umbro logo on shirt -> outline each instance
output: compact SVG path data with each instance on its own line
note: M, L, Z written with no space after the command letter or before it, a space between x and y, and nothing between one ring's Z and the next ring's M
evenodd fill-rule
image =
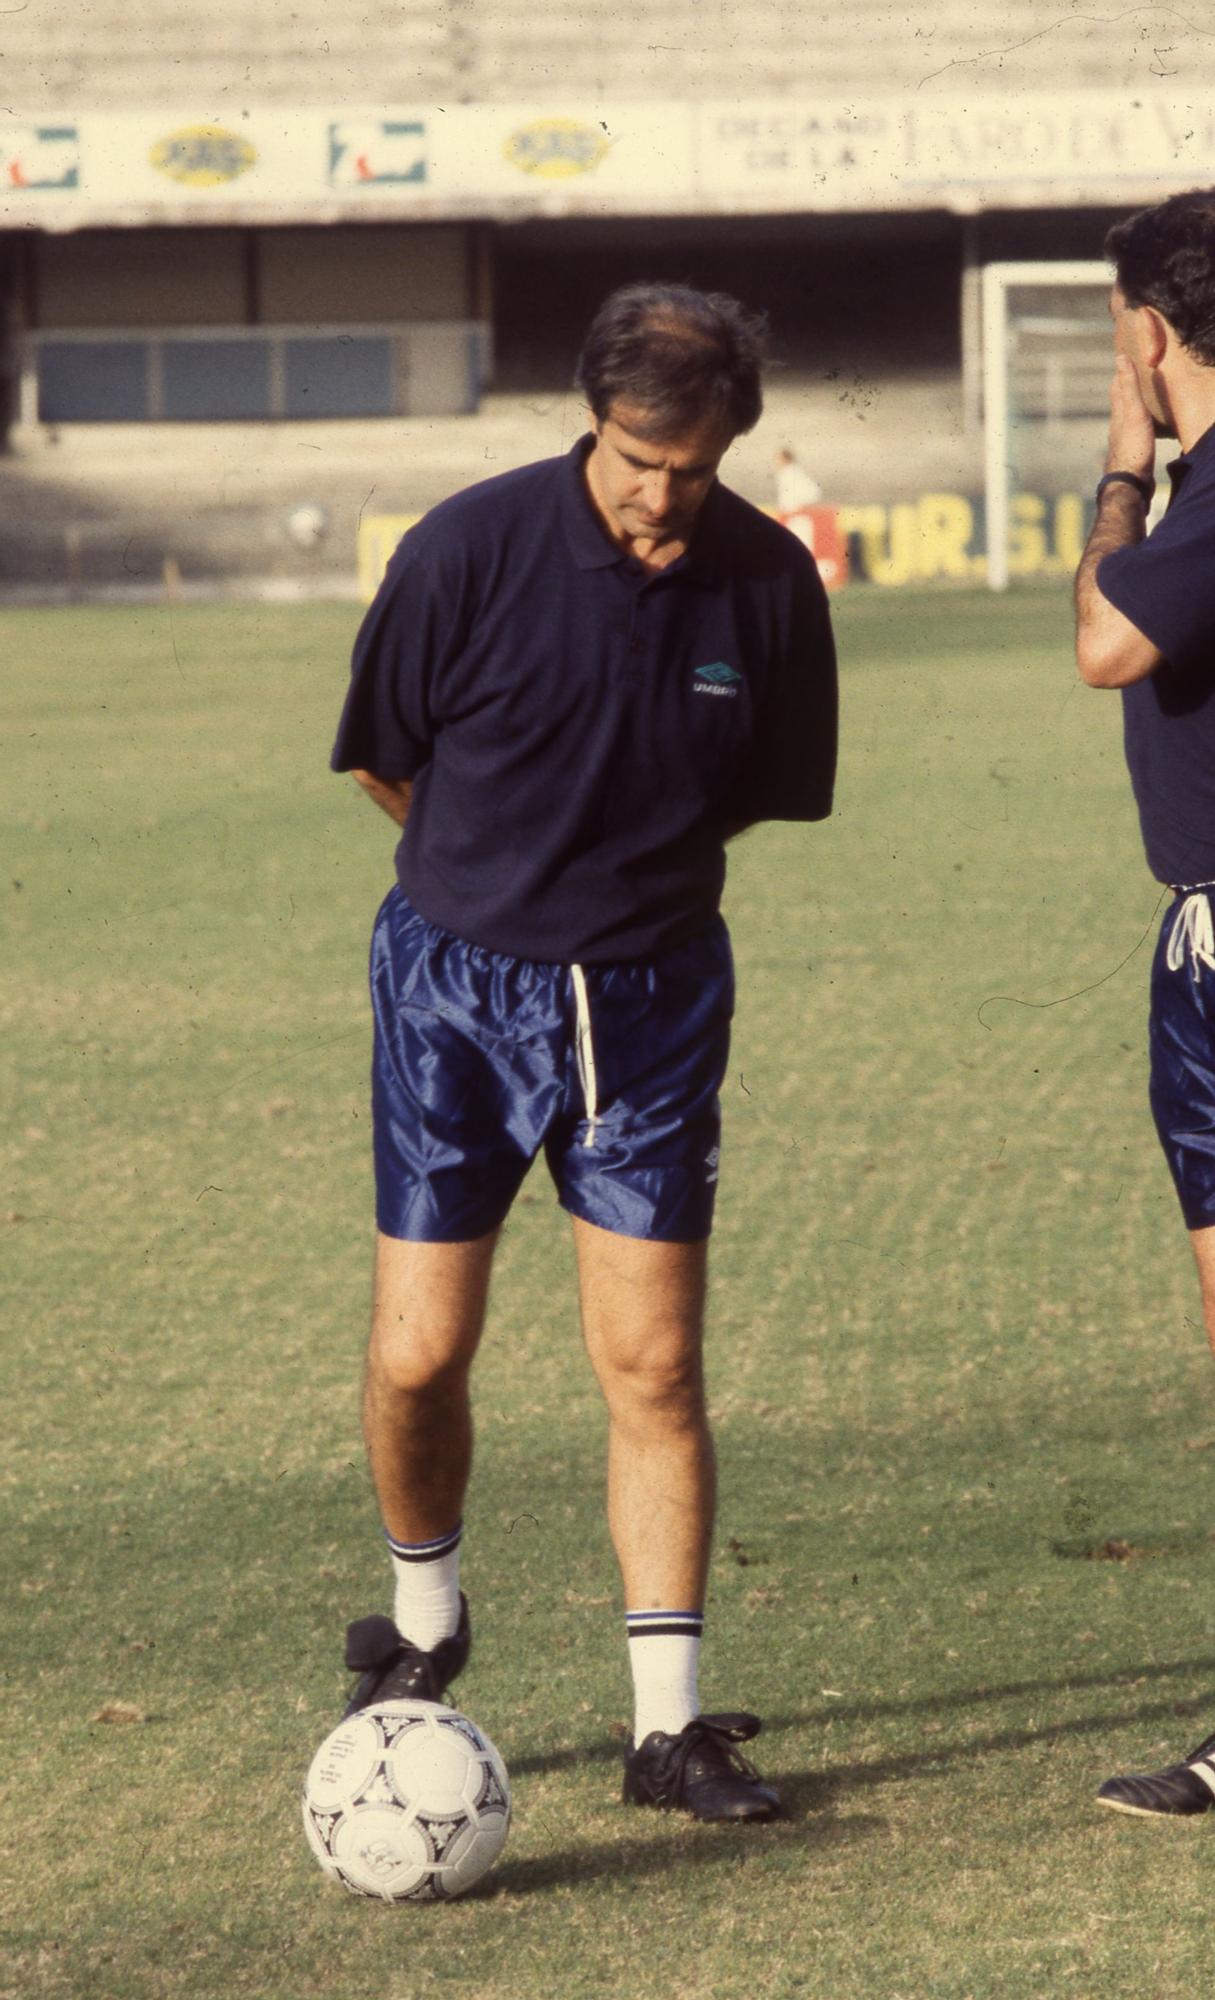
M739 671L724 661L718 661L698 668L693 675L693 690L697 693L720 697L735 698L743 677Z

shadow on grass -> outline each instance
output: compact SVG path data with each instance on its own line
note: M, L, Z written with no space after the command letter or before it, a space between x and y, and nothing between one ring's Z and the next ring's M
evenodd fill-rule
M822 1771L785 1772L769 1758L761 1767L779 1787L786 1811L785 1828L812 1815L830 1815L838 1801L852 1791L922 1775L930 1775L989 1756L1091 1736L1107 1737L1123 1728L1163 1721L1185 1723L1211 1719L1215 1693L1183 1699L1159 1699L1111 1713L1086 1716L1038 1727L1011 1728L952 1743L936 1738L922 1751L853 1764L835 1764ZM878 1717L961 1710L971 1704L1104 1687L1123 1687L1215 1672L1215 1656L1202 1657L1156 1665L1006 1683L944 1695L876 1703L832 1705L831 1709L782 1714L767 1718L768 1735L840 1720L868 1721ZM620 1757L620 1743L607 1740L583 1747L521 1757L511 1762L513 1778L609 1763ZM870 1831L882 1822L849 1820L838 1825L828 1817L810 1829L816 1844L827 1845L859 1824ZM722 1837L723 1829L702 1830L710 1840ZM1110 1773L1103 1769L1094 1777L1094 1783ZM1179 1742L1176 1754L1184 1755L1187 1746Z
M794 1814L760 1827L705 1826L676 1815L665 1838L633 1838L625 1834L617 1841L581 1846L499 1864L481 1891L474 1890L468 1900L500 1894L527 1894L588 1883L666 1875L673 1868L719 1865L735 1868L749 1856L759 1857L772 1842L795 1843L800 1850L823 1852L847 1847L884 1829L887 1821L876 1815L859 1812L840 1819L828 1813L811 1823ZM790 1788L814 1782L812 1774L802 1773L793 1780Z
M574 1748L565 1748L519 1756L511 1758L510 1769L512 1778L574 1770L582 1766L597 1765L621 1760L623 1746L621 1742L608 1738Z
M1210 1718L1211 1701L1196 1699L1184 1702L1159 1702L1119 1713L1079 1718L1045 1727L1012 1729L953 1744L935 1739L929 1750L859 1764L837 1765L822 1774L810 1774L805 1791L799 1794L799 1780L787 1781L775 1774L790 1810L823 1810L852 1790L925 1774L930 1775L992 1755L1092 1736L1105 1738L1122 1727L1163 1720L1196 1722L1199 1717ZM1111 1773L1103 1760L1101 1768L1094 1768L1093 1788ZM1175 1754L1179 1757L1187 1753L1188 1743L1178 1741Z
M1100 1688L1132 1687L1141 1683L1205 1676L1212 1682L1208 1705L1215 1710L1215 1653L1169 1662L1116 1667L1083 1673L1067 1672L1053 1676L994 1683L948 1692L893 1699L853 1702L832 1700L828 1706L767 1718L768 1730L828 1723L832 1720L870 1721L883 1717L920 1714L932 1715L972 1706L1040 1695Z

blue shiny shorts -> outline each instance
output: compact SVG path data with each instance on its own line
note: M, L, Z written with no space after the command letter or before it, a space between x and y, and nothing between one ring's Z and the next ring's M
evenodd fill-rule
M700 1241L711 1229L720 1145L719 1092L728 1057L734 976L725 922L652 959L582 967L520 960L475 946L425 921L395 886L379 911L372 938L370 978L374 1023L372 1086L378 1229L388 1236L414 1241L465 1242L489 1232L503 1221L530 1165L542 1146L563 1208L594 1225L628 1237L677 1242Z
M1212 920L1213 890L1204 889L1179 896L1166 913L1158 941L1151 975L1150 1052L1150 1100L1153 1114L1188 1229L1215 1226L1215 925Z

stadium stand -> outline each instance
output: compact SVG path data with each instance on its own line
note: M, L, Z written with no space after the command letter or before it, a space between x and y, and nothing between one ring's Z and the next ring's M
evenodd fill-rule
M1176 73L1192 89L1215 82L1215 30L1172 6L1148 5L1104 12L1066 0L1045 10L1041 0L943 0L930 11L866 0L839 7L789 5L789 0L669 0L659 12L638 0L577 8L556 0L469 0L344 7L321 0L214 0L205 8L145 0L135 29L129 9L115 4L64 10L49 0L3 11L0 51L7 105L25 110L134 106L154 95L167 104L250 97L302 104L366 101L484 102L661 99L672 94L723 99L876 89L970 88L998 93L1025 88L1123 89Z
M563 446L581 422L568 385L580 327L604 290L630 277L664 275L728 289L771 309L780 359L761 436L738 445L730 476L753 499L769 500L774 445L794 444L839 503L905 503L926 492L978 493L982 482L976 401L960 394L962 270L993 256L1095 256L1115 207L997 212L964 217L934 198L917 214L817 214L811 188L805 214L612 215L485 222L481 237L498 372L478 415L311 423L41 426L0 464L9 499L0 528L0 590L132 586L176 566L184 579L344 585L353 579L353 532L363 509L408 515L483 474ZM942 0L932 11L868 0L826 7L775 0L669 0L661 11L632 0L601 8L553 0L397 0L375 9L347 0L213 0L205 9L172 0L144 0L137 23L117 0L75 10L34 0L0 11L3 122L135 112L153 103L182 119L236 122L247 110L487 104L584 115L595 105L704 103L744 112L750 102L804 109L857 92L890 94L910 107L964 92L998 123L1014 115L1021 92L1198 93L1215 85L1215 26L1165 5L1129 6L1104 15L1081 0ZM1062 378L1029 353L1017 359L1022 404L1050 418L1062 393L1081 459L1105 404L1104 368L1082 360ZM296 301L306 299L310 270L326 269L331 303L317 318L338 319L345 282L332 236L329 257L302 250ZM30 247L0 227L0 313ZM310 542L286 525L300 506L322 509L327 529ZM235 322L216 282L199 317ZM430 317L485 319L488 306L469 302ZM207 232L179 230L183 269ZM34 324L81 327L85 283L69 317ZM350 307L349 318L390 321L392 308ZM87 269L87 230L73 238L73 269ZM914 443L892 464L890 436ZM288 230L275 230L282 273Z

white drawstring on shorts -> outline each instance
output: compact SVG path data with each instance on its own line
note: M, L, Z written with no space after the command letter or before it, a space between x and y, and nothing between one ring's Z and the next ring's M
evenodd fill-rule
M574 963L571 968L576 1010L576 1032L575 1051L579 1077L584 1097L588 1121L588 1129L583 1144L587 1149L594 1146L596 1126L598 1122L597 1085L587 986L583 967Z
M1166 955L1167 969L1175 971L1181 968L1188 947L1193 977L1198 979L1201 965L1215 970L1215 928L1213 924L1209 894L1205 891L1197 891L1186 895L1180 905L1170 934Z

